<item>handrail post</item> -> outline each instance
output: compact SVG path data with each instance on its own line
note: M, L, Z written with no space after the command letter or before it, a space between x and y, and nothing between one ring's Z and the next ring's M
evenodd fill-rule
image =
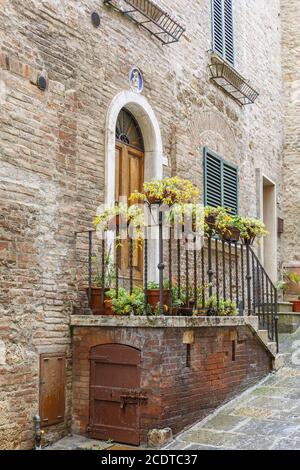
M158 266L159 274L159 288L160 292L159 311L160 315L164 315L163 304L163 274L164 270L163 255L163 215L160 205L159 208L159 262Z
M212 267L212 238L210 233L208 236L208 270L209 288L209 298L211 298L213 294L213 285L212 287L213 277L214 273Z
M104 306L105 296L105 240L103 236L102 243L102 266L101 283L102 287L101 296L101 302L102 306Z
M275 288L274 296L275 298L275 313L274 317L275 329L275 336L277 347L277 355L279 352L279 340L278 323L279 319L278 314L278 293L276 287Z
M251 306L251 279L250 260L250 247L248 243L246 246L246 253L247 273L246 277L247 283L247 293L248 311L248 316L252 315Z
M88 304L89 308L91 308L92 302L92 233L94 232L90 231L88 233L89 239L88 244L89 242L88 255Z

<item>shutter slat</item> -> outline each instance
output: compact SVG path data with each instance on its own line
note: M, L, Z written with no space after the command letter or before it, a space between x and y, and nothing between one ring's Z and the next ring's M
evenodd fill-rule
M205 164L206 172L205 176L206 186L206 204L213 207L219 207L222 203L222 193L221 189L222 183L222 165L220 159L215 157L208 152L210 151L206 151L205 156L206 166Z
M215 155L206 148L204 153L205 171L205 204L213 207L222 206L230 210L232 214L238 214L238 169L225 162L222 158Z
M223 10L223 6L222 4L223 0L213 0L213 49L217 52L223 56L224 54L224 31Z
M224 20L225 42L225 56L226 60L232 64L234 64L234 43L233 20L233 15L232 0L224 0Z
M218 53L230 63L234 66L234 35L233 12L233 0L212 0L212 20L213 42L213 50Z
M230 166L226 163L224 163L223 171L224 185L224 206L229 209L231 209L232 214L237 214L238 210L238 196L237 192L238 184L238 173L236 168Z

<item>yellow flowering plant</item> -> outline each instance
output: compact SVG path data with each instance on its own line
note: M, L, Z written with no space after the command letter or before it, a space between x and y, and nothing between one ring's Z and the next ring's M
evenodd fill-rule
M180 204L196 203L199 196L199 191L197 187L192 184L189 180L185 180L176 176L171 178L167 178L160 180L155 180L144 183L142 192L134 192L130 197L130 201L135 202L147 202L151 204L157 203L164 204L171 206L177 203Z
M127 226L133 227L134 237L135 239L140 240L144 238L145 217L142 209L135 205L127 206L129 205L120 203L114 206L109 207L103 210L103 212L97 215L94 220L94 224L98 232L103 232L114 229L114 222L116 226L119 222L118 218L119 220L120 217L126 222Z

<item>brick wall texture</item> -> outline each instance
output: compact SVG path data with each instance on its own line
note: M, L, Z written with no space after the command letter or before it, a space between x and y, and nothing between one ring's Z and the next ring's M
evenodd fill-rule
M281 24L279 0L235 0L236 67L261 93L255 105L242 108L209 81L208 67L211 44L211 16L210 1L160 0L156 1L187 28L178 45L164 46L119 14L107 8L98 0L0 0L0 264L0 448L31 449L33 441L33 416L38 413L39 381L39 353L47 351L65 351L67 356L66 422L62 425L54 426L46 434L45 441L57 439L66 433L71 423L72 358L69 319L78 298L76 276L75 231L90 228L98 204L104 200L105 162L105 122L110 103L119 92L129 89L128 73L134 63L142 70L145 82L144 95L152 107L159 122L163 143L163 152L169 163L164 169L165 175L177 173L189 178L202 189L202 148L206 145L240 167L239 200L241 214L256 216L258 210L255 172L258 167L277 184L280 204L283 197L281 173L283 143L282 120ZM40 91L36 85L37 76L41 73L47 78L47 91ZM92 27L90 16L94 9L101 15L101 27ZM289 26L293 40L297 41L296 20ZM292 4L296 2L284 2L286 11L292 16ZM285 207L293 213L293 206L285 201ZM285 176L287 186L291 185L287 171ZM290 254L295 249L289 245Z
M142 442L147 442L147 434L150 429L170 427L175 434L204 417L224 402L239 392L254 384L271 370L271 357L247 327L231 328L202 328L194 329L194 343L191 347L190 367L186 367L186 353L187 345L183 343L184 328L138 328L133 332L133 328L93 328L75 327L74 331L73 354L73 432L82 434L86 433L89 420L89 393L90 375L89 352L92 347L101 344L118 343L134 347L142 350L141 369L141 388L148 394L148 402L140 406L140 426ZM235 342L235 357L232 353L232 342Z

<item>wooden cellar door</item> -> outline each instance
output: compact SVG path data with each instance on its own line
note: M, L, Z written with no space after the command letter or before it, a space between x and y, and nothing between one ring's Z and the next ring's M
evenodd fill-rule
M94 438L102 440L109 440L134 445L139 445L140 441L139 420L139 409L140 403L143 398L140 389L140 369L141 355L140 351L128 346L116 344L110 344L106 345L100 345L91 349L90 357L91 369L90 392L90 412L89 435Z
M65 409L65 354L52 353L48 354L40 354L40 410L41 426L48 426L60 423L64 421Z

